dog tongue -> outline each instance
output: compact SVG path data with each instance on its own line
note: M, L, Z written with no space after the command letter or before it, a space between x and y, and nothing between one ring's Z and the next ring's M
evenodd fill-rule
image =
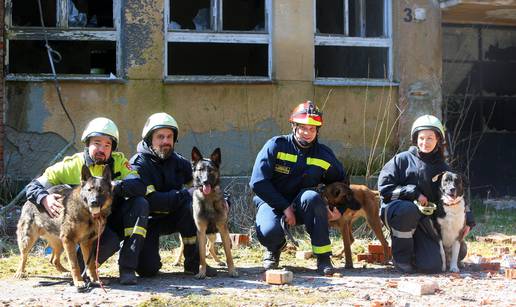
M202 190L203 194L207 195L208 194L211 192L211 185L207 184L202 186Z

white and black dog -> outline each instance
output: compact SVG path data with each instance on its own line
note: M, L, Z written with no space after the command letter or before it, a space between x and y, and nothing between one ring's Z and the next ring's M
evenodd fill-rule
M465 202L463 196L464 194L463 181L461 176L455 173L447 171L442 174L440 185L441 201L439 205L441 213L437 217L437 221L441 236L440 247L442 262L442 271L445 272L448 265L451 272L459 272L458 263L459 252L462 239L462 231L466 222L465 212L466 208Z

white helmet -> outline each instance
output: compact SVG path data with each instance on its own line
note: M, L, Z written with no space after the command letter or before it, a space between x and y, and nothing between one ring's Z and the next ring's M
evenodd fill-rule
M414 141L416 133L422 130L432 130L439 134L440 138L444 143L445 135L445 130L443 125L440 120L436 117L431 115L423 115L416 119L413 124L411 130L411 136Z
M109 136L112 140L112 149L115 150L117 146L119 137L119 132L117 127L115 123L111 120L107 118L103 117L99 117L90 121L86 127L81 137L81 141L87 145L90 137L95 136Z
M142 138L145 142L150 143L150 139L153 131L160 128L171 128L174 132L174 142L177 141L179 129L176 121L171 115L161 112L163 113L156 113L151 115L147 120L142 131Z

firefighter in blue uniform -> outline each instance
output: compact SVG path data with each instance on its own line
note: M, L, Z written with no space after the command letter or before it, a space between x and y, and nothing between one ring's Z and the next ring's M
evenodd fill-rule
M192 199L190 190L185 185L192 182L192 167L189 161L173 150L178 138L179 129L176 120L167 113L155 113L149 117L142 131L142 140L137 147L137 153L131 159L132 167L137 170L146 186L146 198L149 204L149 224L146 239L141 253L137 271L140 276L153 276L157 274L162 265L159 250L159 236L179 232L184 246L184 271L188 274L197 274L199 269L199 251L197 241L197 230L193 219L191 203ZM216 270L208 266L207 271L208 276L216 276Z
M314 103L306 100L294 109L289 119L292 129L292 134L273 137L263 147L258 154L253 169L250 182L250 186L255 193L253 201L257 207L256 222L256 229L259 242L266 248L263 261L263 265L266 270L278 268L281 251L286 245L285 234L280 222L283 216L288 225L304 224L306 230L310 236L313 251L317 258L317 270L321 275L332 275L334 270L330 260L331 252L331 245L329 234L328 222L338 219L341 215L337 209L330 211L319 194L311 189L321 183L327 184L337 181L345 180L345 170L330 148L318 142L318 136L319 130L323 123L322 114Z
M121 152L116 152L119 136L118 128L112 120L102 117L98 117L89 122L82 135L81 141L86 145L84 152L77 153L47 168L43 175L29 183L26 193L28 200L45 209L51 217L57 217L63 208L58 194L50 194L46 191L52 186L61 184L76 185L80 184L81 170L84 164L89 167L91 174L100 177L105 166L109 165L112 173L114 197L112 205L112 213L108 218L106 227L101 236L99 254L99 264L103 262L120 249L120 242L123 241L119 257L119 263L120 283L128 285L137 284L137 279L135 273L139 255L146 234L148 210L148 204L144 197L145 187L137 172L131 168L129 162ZM84 268L82 253L78 250L79 267Z
M381 212L381 218L391 233L393 261L394 265L400 272L411 273L418 271L428 273L436 273L441 271L441 259L439 246L430 223L431 215L436 213L429 207L429 202L434 203L439 202L439 182L432 179L451 168L445 163L444 150L444 127L439 119L431 115L423 115L413 122L411 132L412 146L407 150L396 155L384 166L379 175L378 186L382 199ZM475 223L472 213L467 205L466 218L466 225L462 232L462 237L466 236ZM466 245L462 242L459 259L463 259L468 251Z

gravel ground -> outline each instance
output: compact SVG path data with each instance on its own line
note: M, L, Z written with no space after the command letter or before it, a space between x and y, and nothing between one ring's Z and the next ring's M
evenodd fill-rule
M263 271L255 264L239 265L240 278L229 278L225 269L220 269L218 277L197 280L191 276L185 276L179 272L163 273L154 278L141 278L136 286L121 286L115 278L103 278L107 292L97 287L88 293L77 293L74 287L64 284L42 287L36 287L39 281L48 280L56 277L34 276L21 280L9 278L0 280L0 305L7 306L64 306L132 306L144 303L155 306L166 304L170 305L269 306L277 305L296 306L300 305L361 306L405 306L436 305L459 306L485 305L502 306L516 306L516 281L505 279L502 274L475 271L467 267L459 274L419 275L400 275L390 266L369 265L365 268L347 270L341 269L337 270L343 277L321 277L315 274L313 264L307 269L299 267L285 267L294 273L293 284L279 286L265 284ZM436 281L439 288L434 294L419 296L400 291L396 285L403 280L417 283Z

